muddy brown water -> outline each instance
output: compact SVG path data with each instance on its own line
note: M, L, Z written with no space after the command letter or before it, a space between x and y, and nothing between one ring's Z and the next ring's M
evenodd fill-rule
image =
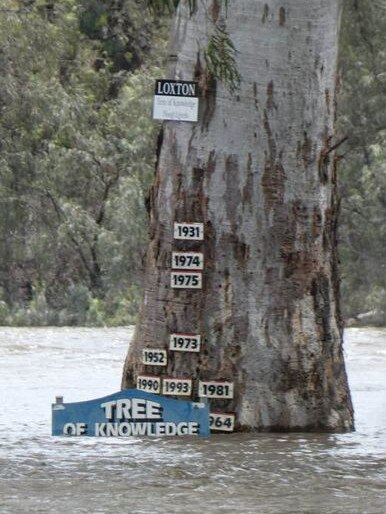
M348 329L345 334L345 355L356 415L356 432L342 435L308 434L248 434L214 435L207 439L195 438L164 439L142 438L51 438L50 433L50 403L61 393L66 401L88 400L117 391L131 329L2 328L0 333L0 513L77 513L184 514L205 513L280 514L293 513L316 514L385 514L386 507L386 331L377 329Z

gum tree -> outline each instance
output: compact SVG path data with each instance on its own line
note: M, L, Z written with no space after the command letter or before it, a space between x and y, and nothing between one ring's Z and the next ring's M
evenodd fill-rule
M239 0L235 2L201 1L179 3L171 39L171 78L198 81L201 92L198 123L165 121L159 141L155 180L149 196L150 238L147 254L144 294L138 325L126 359L122 385L135 388L138 375L157 375L193 379L193 398L198 398L198 381L234 382L234 398L211 400L211 410L236 413L236 430L350 430L353 426L352 409L343 359L336 238L338 208L335 148L338 144L334 129L337 54L340 8L339 0ZM170 287L171 251L201 250L204 255L203 290L175 289ZM172 333L201 334L200 353L168 351L169 338ZM200 222L204 224L205 241L180 241L173 238L173 222ZM167 367L149 366L142 363L142 348L168 349Z

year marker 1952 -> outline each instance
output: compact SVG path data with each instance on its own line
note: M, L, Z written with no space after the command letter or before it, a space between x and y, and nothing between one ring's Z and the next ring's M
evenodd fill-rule
M166 366L167 364L167 354L166 350L155 349L145 348L147 349L143 349L143 354L142 361L144 364L156 366Z

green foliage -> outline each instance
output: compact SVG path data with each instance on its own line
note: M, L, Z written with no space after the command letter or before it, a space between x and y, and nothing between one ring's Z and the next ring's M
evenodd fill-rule
M147 0L147 11L139 0L64 0L57 2L42 0L4 0L0 10L0 108L0 324L118 325L135 322L143 278L142 262L146 239L147 218L143 204L154 166L154 144L157 127L150 118L153 79L162 75L167 27L160 14L175 12L179 0ZM339 169L342 199L340 246L344 316L353 318L366 311L373 311L378 322L386 323L386 111L384 107L386 87L386 9L383 2L364 0L345 0L341 49L343 88L340 96L338 118L342 135L347 136ZM226 83L234 91L240 80L236 64L236 50L221 20L215 22L209 18L213 32L204 53L208 72ZM190 16L195 13L196 0L188 3Z
M146 0L147 5L152 12L159 15L169 14L174 14L177 8L180 3L180 0ZM188 5L189 9L190 15L192 15L196 9L197 4L197 0L185 0Z
M341 49L341 58L343 81L343 88L339 101L339 121L341 132L348 137L340 167L341 181L342 211L340 233L340 249L341 257L343 304L345 317L354 318L361 313L370 311L377 312L377 320L386 323L386 266L385 262L386 248L386 113L384 102L386 90L386 55L384 51L386 44L386 9L382 3L365 0L346 0L343 18Z
M207 70L212 77L216 77L223 81L229 88L232 93L239 88L241 78L237 66L235 57L236 51L233 43L224 27L215 24L215 33L210 37L208 45L204 53Z
M241 79L236 62L236 49L227 31L223 19L215 20L207 13L209 24L212 28L213 33L209 35L209 41L207 46L203 51L208 75L213 78L221 80L229 89L232 94L239 88ZM171 14L175 12L180 2L179 0L147 0L147 4L150 10L158 14L163 14L167 13ZM186 0L189 10L190 17L196 12L197 5L197 0ZM228 0L222 0L226 13L228 8Z
M107 48L96 32L90 38L81 22L85 1L56 2L48 20L44 1L30 2L20 11L12 4L12 12L0 13L0 63L2 67L0 82L2 116L0 120L0 286L3 292L0 307L0 324L104 324L133 320L132 308L124 315L123 310L130 302L135 310L139 299L131 292L140 289L147 222L144 206L144 199L154 168L154 145L157 127L151 120L151 96L155 77L160 74L157 64L162 61L166 28L143 13L139 1L120 2L119 13L108 11L108 18L100 18L100 24L109 23L109 30L120 30L142 54L137 53L137 61L127 61L118 69L120 49ZM151 33L141 33L143 25L156 27L154 44L159 54L147 57L147 65L137 68L148 50Z
M146 57L150 50L152 39L152 32L156 26L155 21L152 17L143 15L143 2L136 0L127 1L107 0L103 1L97 0L79 0L78 16L80 30L96 43L95 47L98 52L94 65L98 68L107 67L116 72L123 70L134 70L144 63Z

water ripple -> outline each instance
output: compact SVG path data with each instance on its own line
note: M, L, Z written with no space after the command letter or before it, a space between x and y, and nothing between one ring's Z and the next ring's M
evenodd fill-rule
M379 330L349 330L346 339L348 370L356 412L357 433L347 434L248 434L216 435L208 439L154 439L136 438L84 439L54 438L50 437L50 405L56 394L65 394L67 401L77 401L105 395L119 389L120 374L131 331L127 329L5 329L0 332L0 368L6 371L0 377L0 390L5 391L0 420L0 513L5 514L32 513L96 513L127 512L131 514L192 514L204 512L211 514L307 514L384 514L386 502L385 484L386 468L386 420L385 395L386 333Z

